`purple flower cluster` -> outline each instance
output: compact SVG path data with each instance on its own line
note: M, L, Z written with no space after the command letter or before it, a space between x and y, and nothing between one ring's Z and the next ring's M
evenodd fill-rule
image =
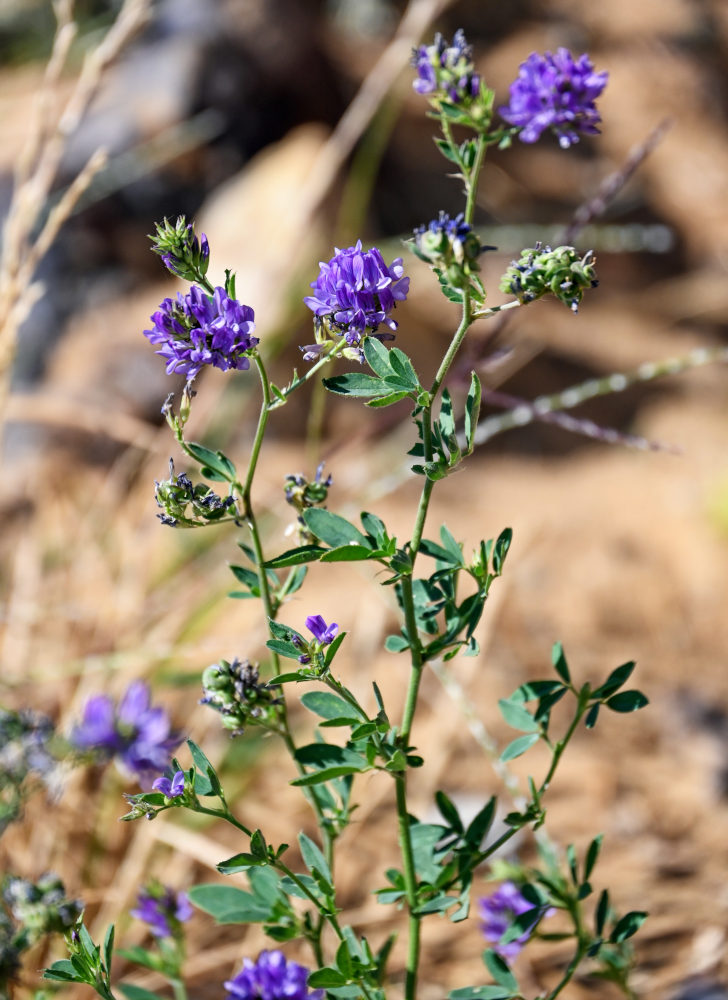
M186 295L178 293L176 301L167 297L152 317L153 329L143 331L150 343L161 346L157 352L167 360L167 373L179 372L186 375L189 383L206 364L225 371L231 369L246 370L251 366L246 354L260 341L252 335L255 328L253 309L228 296L223 287L216 287L212 296L194 284Z
M428 46L422 45L414 49L411 62L417 71L417 76L413 83L414 90L423 95L428 95L442 92L454 103L459 103L468 98L477 97L480 87L480 76L474 72L472 60L472 48L468 44L462 29L457 29L451 46L438 32L435 36L434 43Z
M542 56L534 52L520 65L518 77L510 87L510 104L499 109L501 116L509 123L520 128L519 138L526 143L536 142L544 130L551 129L557 136L560 144L564 149L579 141L579 134L596 134L601 120L595 102L606 86L608 75L607 71L597 73L587 55L583 53L576 61L568 49L562 47L554 54L547 52Z
M137 907L131 911L131 915L147 924L155 937L178 937L181 930L180 925L192 916L193 910L185 893L177 893L171 888L155 883L139 891L137 898Z
M76 748L100 751L108 757L117 756L123 765L145 782L167 767L171 753L181 742L181 735L171 730L170 721L163 707L151 707L149 687L142 681L133 681L116 707L111 697L102 694L92 697L86 702L81 723L73 729L70 739Z
M493 950L504 959L511 959L517 956L531 936L536 925L543 911L525 898L521 893L515 883L506 880L490 897L484 897L479 900L480 915L482 919L481 930L486 940L494 945ZM533 924L517 938L505 944L499 944L500 940L518 916L531 910L535 911Z
M255 962L247 958L243 959L243 969L231 980L225 982L224 986L235 1000L322 1000L324 994L323 990L309 991L307 987L309 971L291 960L287 962L282 952L277 950L264 950Z
M388 267L377 247L363 252L360 239L356 245L343 250L336 248L335 254L328 263L320 262L320 271L316 281L311 283L314 295L305 297L304 302L316 317L327 318L331 327L345 335L349 345L358 345L366 334L374 333L381 323L395 331L397 324L390 316L398 301L406 300L409 288L409 278L405 276L401 258L397 258Z

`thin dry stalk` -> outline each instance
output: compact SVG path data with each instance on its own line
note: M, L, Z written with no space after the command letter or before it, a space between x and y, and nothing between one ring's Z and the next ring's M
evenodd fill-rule
M125 0L115 21L99 45L86 55L79 76L64 107L58 110L56 97L58 86L77 30L73 20L73 0L54 0L57 29L30 131L16 168L13 196L3 230L2 252L0 256L0 419L4 412L8 394L10 371L16 353L19 328L43 289L32 281L38 266L89 184L106 163L106 154L101 148L92 155L38 230L39 223L47 204L69 136L75 131L97 92L106 69L149 16L150 0Z

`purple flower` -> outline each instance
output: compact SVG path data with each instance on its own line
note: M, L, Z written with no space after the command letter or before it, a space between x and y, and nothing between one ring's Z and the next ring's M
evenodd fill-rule
M133 681L116 707L108 695L93 696L86 702L81 723L71 733L71 741L77 748L102 751L108 757L117 756L126 767L143 781L165 769L169 761L171 751L181 743L181 735L171 730L170 721L163 707L150 707L150 689L144 681Z
M153 883L140 891L137 898L137 907L131 911L131 915L149 925L152 934L156 937L178 937L181 932L181 924L191 918L193 910L185 893L175 893L173 889L157 883Z
M512 881L505 881L490 897L484 897L479 900L480 915L482 919L481 930L486 940L494 945L493 950L504 959L510 959L516 957L530 937L540 917L544 915L544 910L526 899ZM532 910L534 915L533 923L517 938L505 944L499 944L500 940L518 916Z
M455 104L478 96L480 88L480 76L475 73L472 58L472 48L467 42L463 30L459 28L455 33L451 46L438 32L431 46L422 45L414 49L411 62L417 71L417 76L413 83L414 90L423 95L436 94L447 97Z
M160 792L167 798L175 798L184 795L185 777L185 773L181 770L176 771L171 779L166 776L161 776L153 782L152 788Z
M575 60L568 49L562 47L554 54L547 52L542 56L534 52L520 65L518 77L510 87L510 104L499 109L501 116L509 123L521 129L519 137L523 142L532 143L537 141L545 129L551 128L557 136L563 149L579 141L579 134L596 134L601 118L594 101L603 91L608 79L608 72L596 73L586 53Z
M235 1000L323 1000L324 990L308 990L307 985L309 970L291 961L287 962L282 952L277 950L263 950L255 963L246 957L243 961L243 969L231 980L225 982L224 986Z
M152 317L153 329L143 331L150 343L161 346L157 352L167 360L167 373L179 372L185 374L189 383L205 365L211 365L225 371L231 369L246 370L251 366L246 353L260 342L252 334L255 328L253 309L229 297L222 286L215 288L214 295L210 296L200 287L193 285L187 295L178 294L176 300L166 298Z
M333 623L328 626L321 615L313 615L306 618L306 626L312 633L317 641L322 645L326 645L330 644L338 633L338 623Z
M359 344L365 335L374 333L381 323L395 331L397 324L390 316L398 301L406 300L409 288L409 278L403 276L402 258L395 259L390 266L386 265L381 253L376 247L364 252L360 240L355 245L344 250L337 249L328 263L320 262L320 275L311 285L315 294L304 298L305 303L317 317L327 317L331 327L344 334L349 345Z

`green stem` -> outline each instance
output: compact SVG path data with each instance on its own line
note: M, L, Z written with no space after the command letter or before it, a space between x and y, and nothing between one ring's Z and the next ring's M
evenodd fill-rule
M400 731L400 739L403 749L408 746L416 708L419 688L424 666L422 651L419 639L414 606L412 583L412 576L402 578L401 590L406 631L410 641L411 669Z
M420 949L420 918L415 912L417 905L417 881L406 797L406 772L400 772L395 775L396 785L396 801L399 829L399 840L402 857L406 896L409 910L408 927L408 948L406 969L405 996L406 1000L415 1000Z
M480 134L477 140L475 158L470 172L465 174L465 180L467 196L465 212L464 211L465 222L470 225L472 224L479 177L487 148L486 135Z
M296 376L289 386L281 390L284 399L277 399L269 404L269 409L273 410L283 405L289 396L302 385L309 381L315 373L334 357L347 345L346 337L341 337L327 352L323 354L315 364L302 376Z
M169 980L172 987L174 996L174 1000L187 1000L187 991L184 982L179 979L173 978Z
M590 943L589 936L585 934L582 924L578 902L570 900L568 905L569 913L573 921L577 945L574 955L557 986L548 994L546 1000L554 1000L571 980L584 957L589 949Z

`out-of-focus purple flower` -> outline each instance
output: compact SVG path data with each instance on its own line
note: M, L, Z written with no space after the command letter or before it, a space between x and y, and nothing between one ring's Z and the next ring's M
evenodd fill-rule
M411 62L417 71L417 76L413 83L414 90L423 95L440 94L457 104L478 95L480 88L480 76L474 72L471 46L467 43L463 30L459 28L455 33L452 44L448 43L440 33L436 34L433 44L416 47L413 51Z
M171 888L163 886L159 883L153 883L140 891L137 897L137 907L131 911L131 916L146 923L155 937L179 937L182 923L190 919L193 910L185 893L181 892L177 893Z
M232 979L224 983L225 988L235 1000L323 1000L324 990L308 990L307 985L309 970L291 961L287 961L282 952L277 950L263 950L255 962L247 958L243 959L243 969Z
M401 258L397 258L388 267L377 247L363 252L360 239L356 245L343 250L335 248L335 254L328 263L320 262L320 272L315 282L311 283L315 295L305 297L304 302L316 317L327 318L332 330L345 335L348 345L358 345L365 335L374 333L381 323L396 331L397 324L390 316L398 301L406 300L409 288L409 278L405 276Z
M562 47L554 54L547 52L542 55L534 52L520 65L518 78L510 86L510 103L500 108L499 113L509 123L521 129L519 139L527 143L536 142L545 129L551 129L556 135L563 149L579 141L579 134L598 134L597 126L602 120L594 102L606 86L608 75L607 71L596 73L588 56L584 54L575 59L567 49Z
M153 329L143 331L150 343L161 346L157 352L167 360L167 373L179 372L186 375L189 383L205 365L211 365L223 371L231 369L246 370L251 366L246 354L260 342L252 334L255 329L253 309L228 296L223 287L216 287L212 296L194 284L186 295L178 293L176 301L167 297L152 316Z
M322 645L326 645L330 644L338 633L338 623L333 623L328 626L321 615L313 615L307 617L305 622L306 626L312 633L317 641Z
M152 786L155 790L159 791L167 798L175 798L184 795L185 777L185 773L181 770L177 770L171 779L166 776L161 776L154 781Z
M162 707L151 707L149 687L142 681L133 681L117 706L109 695L92 696L86 703L81 723L71 733L71 741L77 748L101 751L108 757L117 756L127 769L145 781L167 768L172 750L181 743L181 735L171 730L170 720Z
M504 959L512 959L518 955L529 938L544 911L525 898L513 882L506 880L492 895L479 899L479 910L482 921L481 929L485 939L493 945L493 950ZM517 938L505 944L499 944L500 940L518 916L532 910L534 918L533 924Z

